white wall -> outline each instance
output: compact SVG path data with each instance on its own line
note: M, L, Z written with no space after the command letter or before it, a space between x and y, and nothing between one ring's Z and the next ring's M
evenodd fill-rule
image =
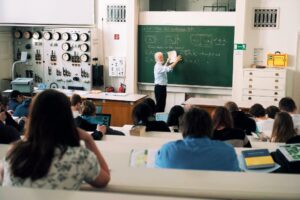
M247 1L247 5L245 27L246 28L245 35L247 46L247 51L245 55L244 66L249 67L253 62L253 48L263 48L265 57L264 62L266 64L266 53L271 52L279 51L283 53L287 53L289 56L289 67L295 71L294 76L294 84L293 88L287 88L293 91L292 97L296 99L299 106L300 106L300 91L298 88L300 84L299 74L300 70L299 57L297 60L298 41L299 34L300 30L300 0L250 0L252 1ZM257 30L252 28L253 13L253 9L258 7L275 8L280 8L280 14L279 29L261 29ZM299 52L298 56L300 56Z
M13 55L12 57L13 47L12 36L10 28L1 28L0 26L0 91L7 89L9 87L10 81L8 80L7 79L11 79L11 67L13 60ZM5 79L7 80L3 80L3 79Z
M17 24L15 23L22 24L71 24L90 25L94 25L94 0L34 0L0 0L0 24Z
M136 92L136 67L135 60L137 59L134 52L136 50L135 45L137 36L136 33L137 22L134 21L137 20L138 8L138 1L132 0L98 0L97 4L98 18L97 23L98 27L102 34L100 41L102 51L100 56L105 68L105 86L112 86L117 90L121 82L127 84L127 92L131 93ZM122 78L110 77L109 78L108 61L109 56L126 57L126 77ZM107 22L106 19L107 13L106 9L107 5L127 5L127 17L126 22ZM115 40L114 37L115 34L119 34L120 38L119 40Z

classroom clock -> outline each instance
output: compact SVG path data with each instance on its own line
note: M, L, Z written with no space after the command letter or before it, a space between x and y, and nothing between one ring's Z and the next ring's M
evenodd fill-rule
M90 57L86 54L84 54L80 56L80 60L83 62L88 62L89 58Z
M30 31L26 31L25 33L24 31L24 38L27 39L31 39L32 37L32 33Z
M41 40L42 34L39 32L34 32L33 35L33 39L39 40L40 38Z
M62 49L65 51L69 51L71 48L70 44L68 43L63 43L62 45Z
M80 45L80 50L84 52L87 52L89 50L89 46L87 44L84 44Z
M70 34L66 32L62 34L62 39L66 41L68 41L70 38Z
M50 32L45 32L44 35L44 39L49 40L53 39L52 38L52 33Z
M73 33L71 36L72 40L74 41L78 41L79 39L79 34L77 33Z
M53 39L57 41L61 39L61 34L59 32L55 32L53 35Z
M88 41L89 39L89 35L85 33L82 33L80 36L80 40L84 42Z

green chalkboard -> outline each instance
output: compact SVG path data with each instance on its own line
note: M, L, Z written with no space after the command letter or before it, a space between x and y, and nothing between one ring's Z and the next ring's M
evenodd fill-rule
M205 86L228 87L232 87L233 58L234 42L234 27L191 26L175 26L139 25L138 59L138 81L142 83L154 83L154 75L153 71L155 63L154 58L154 54L159 51L163 52L166 60L168 51L176 50L178 54L182 55L183 61L177 65L173 72L168 73L168 80L169 84Z

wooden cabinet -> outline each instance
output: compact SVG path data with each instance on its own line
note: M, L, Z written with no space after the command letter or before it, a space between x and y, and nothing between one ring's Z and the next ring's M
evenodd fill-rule
M291 95L288 89L291 87L290 83L292 78L291 73L288 69L244 69L243 80L243 88L242 101L250 101L254 103L265 102L269 102L277 105L281 98Z
M116 126L121 127L125 125L126 124L133 124L132 115L133 108L139 103L143 101L144 99L143 97L142 99L132 102L124 101L104 100L99 100L93 99L93 103L94 102L96 106L101 106L102 108L102 113L107 114L111 114L111 126Z

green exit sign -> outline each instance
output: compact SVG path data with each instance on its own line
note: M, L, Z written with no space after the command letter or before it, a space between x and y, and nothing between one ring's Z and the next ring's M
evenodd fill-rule
M234 47L235 50L246 50L246 44L235 44Z

